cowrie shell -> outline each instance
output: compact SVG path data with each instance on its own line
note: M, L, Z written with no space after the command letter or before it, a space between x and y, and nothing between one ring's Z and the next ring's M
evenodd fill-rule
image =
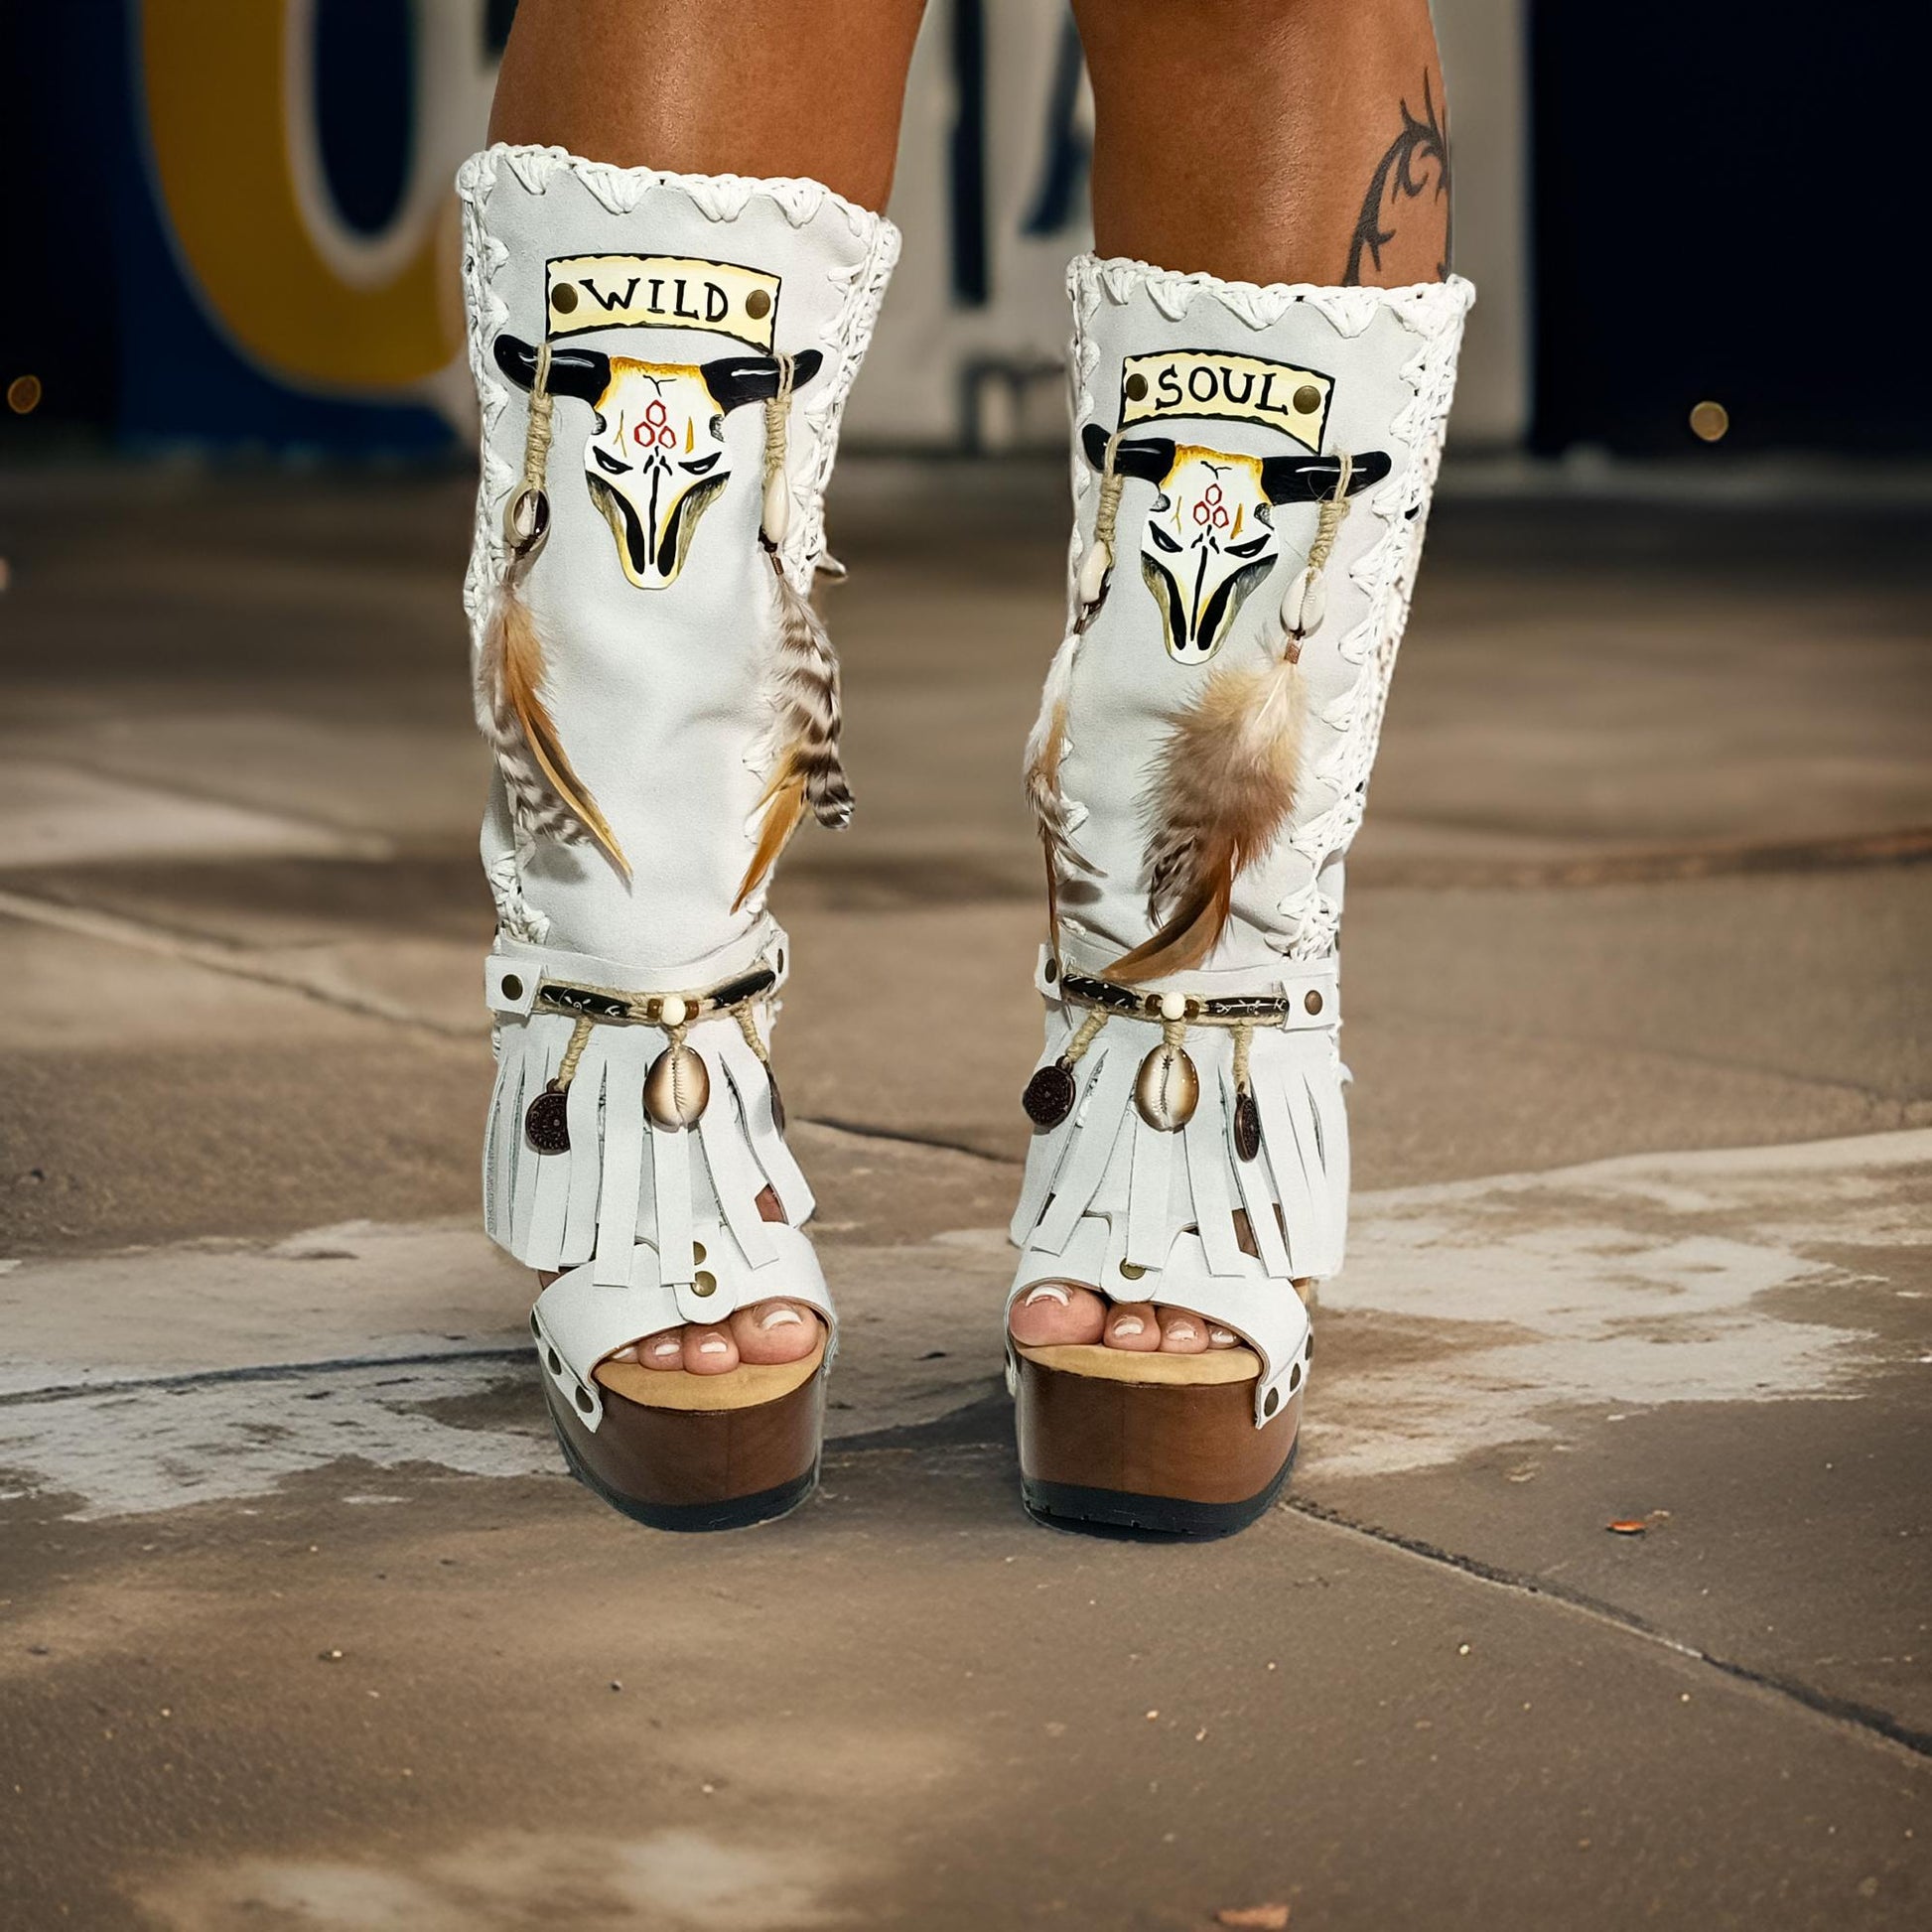
M681 1041L669 1046L651 1065L645 1079L643 1095L645 1109L653 1123L668 1130L686 1129L696 1124L705 1111L710 1095L710 1077L704 1060L692 1047Z

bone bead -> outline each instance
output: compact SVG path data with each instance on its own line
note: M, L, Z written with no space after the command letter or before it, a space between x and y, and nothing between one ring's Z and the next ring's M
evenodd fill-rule
M763 491L761 526L764 534L773 546L782 545L788 532L790 508L790 495L786 472L779 468L765 483Z
M1083 558L1080 567L1078 581L1078 594L1082 603L1091 605L1099 600L1112 559L1109 547L1097 538Z

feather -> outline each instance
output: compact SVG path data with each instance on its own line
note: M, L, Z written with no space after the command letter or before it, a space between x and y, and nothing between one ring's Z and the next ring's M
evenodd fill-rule
M1248 667L1225 665L1216 671L1193 704L1176 718L1161 754L1149 799L1150 829L1146 855L1153 935L1108 969L1108 977L1131 982L1191 970L1207 958L1228 920L1236 876L1274 843L1295 805L1307 704L1305 681L1293 643L1282 655Z
M522 838L550 838L564 844L594 841L627 880L629 866L589 790L576 775L542 693L545 673L543 640L520 590L521 565L513 559L496 589L486 621L477 675L478 722L493 749L506 785L514 821Z
M1048 901L1049 939L1058 932L1057 902L1060 878L1067 869L1093 874L1098 870L1073 844L1067 802L1059 786L1059 770L1065 748L1073 664L1081 632L1076 627L1065 635L1049 666L1039 711L1026 747L1025 789L1036 822L1044 856Z
M770 553L776 582L777 631L772 660L772 700L781 752L757 807L762 813L757 844L733 904L737 911L765 880L807 812L827 828L844 826L853 814L853 799L840 758L841 703L839 666L826 631L807 598L791 582L776 551Z

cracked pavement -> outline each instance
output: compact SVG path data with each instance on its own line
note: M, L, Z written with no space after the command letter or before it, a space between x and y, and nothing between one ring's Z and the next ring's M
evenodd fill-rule
M826 598L847 669L860 818L847 836L800 839L775 899L798 959L777 1048L846 1327L820 1497L786 1522L729 1538L654 1537L603 1510L561 1474L522 1352L526 1283L475 1230L477 1139L489 1068L476 975L489 916L473 850L483 758L470 731L456 589L469 506L452 479L253 479L80 469L1 476L0 959L10 981L0 1167L0 1926L312 1932L821 1926L1200 1928L1222 1907L1288 1902L1294 1927L1921 1926L1929 1910L1932 1083L1925 984L1932 799L1923 513L1676 507L1445 491L1352 881L1346 939L1358 1194L1349 1268L1319 1293L1320 1357L1290 1501L1231 1544L1167 1550L1050 1535L1020 1514L997 1338L1035 1007L1036 856L1014 773L1058 614L1058 470L920 471L850 464L832 515L854 581Z

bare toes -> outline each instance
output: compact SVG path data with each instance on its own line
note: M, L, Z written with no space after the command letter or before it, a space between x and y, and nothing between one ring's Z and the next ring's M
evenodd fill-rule
M729 1329L723 1326L690 1324L683 1329L682 1364L687 1371L698 1374L721 1374L736 1369L740 1359L736 1343Z
M729 1323L741 1361L756 1364L775 1364L799 1360L811 1352L819 1336L818 1316L806 1306L781 1300L768 1300L734 1312Z
M1101 1298L1090 1289L1062 1283L1039 1283L1025 1293L1015 1305L1010 1315L1010 1330L1017 1341L1027 1346L1089 1345L1100 1341L1105 1306Z
M660 1371L677 1370L683 1366L682 1330L674 1327L647 1336L639 1340L630 1351L620 1351L620 1359L628 1354L647 1368Z
M1209 1348L1220 1349L1232 1348L1240 1344L1240 1337L1232 1330L1221 1325L1210 1323L1207 1328L1207 1340Z
M1189 1311L1176 1309L1165 1309L1160 1314L1161 1348L1163 1352L1189 1354L1204 1352L1208 1346L1207 1324L1204 1318Z
M1160 1322L1155 1310L1149 1303L1127 1303L1116 1306L1106 1318L1104 1339L1107 1346L1133 1351L1150 1352L1158 1349L1161 1342Z

